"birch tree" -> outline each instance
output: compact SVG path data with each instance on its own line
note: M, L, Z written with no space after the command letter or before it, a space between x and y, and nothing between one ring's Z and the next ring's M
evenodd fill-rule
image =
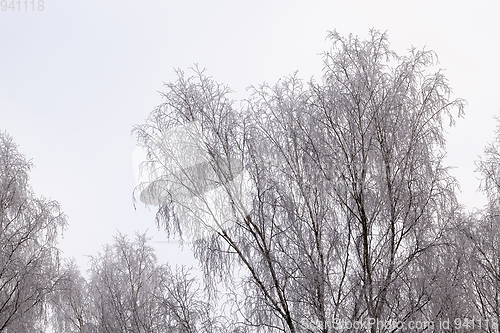
M53 314L51 323L55 331L59 332L76 333L94 333L98 332L97 323L93 315L94 312L95 300L92 296L91 290L88 282L81 274L79 269L73 260L65 262L62 271L62 276L61 281L51 298L51 307Z
M59 251L56 246L58 236L66 224L66 219L57 202L41 197L36 197L29 185L29 172L32 165L18 150L11 137L5 133L0 133L0 332L36 332L44 329L46 323L45 314L48 298L59 282Z
M92 258L90 273L89 289L91 297L91 307L86 309L93 314L88 328L92 328L97 332L138 332L151 333L170 332L189 333L222 332L217 317L213 314L211 305L205 300L204 295L189 271L182 267L173 271L168 265L158 265L153 249L149 244L146 236L138 234L132 242L126 236L118 234L113 244L104 246L103 252ZM73 314L73 321L79 321L81 317L77 311Z
M93 312L94 321L100 332L158 332L159 318L155 319L159 314L158 303L154 301L156 294L160 294L160 281L161 277L159 269L156 264L156 258L151 247L146 244L146 235L138 235L134 242L129 241L125 236L118 234L113 245L104 245L103 252L92 258L89 283L94 305Z
M407 296L404 289L396 288L398 279L411 268L413 262L434 247L442 244L443 235L459 208L454 195L456 183L442 163L444 152L444 122L447 118L453 125L454 111L461 116L464 104L462 100L450 100L450 87L442 72L429 73L426 69L435 64L435 53L411 49L408 56L399 56L390 48L385 34L373 30L368 40L362 40L352 36L345 38L334 32L329 35L334 45L331 51L325 55L325 71L323 84L312 84L314 111L313 115L322 131L317 141L312 140L313 158L331 185L332 198L342 215L341 219L349 225L352 248L351 257L357 261L351 270L360 283L360 289L354 294L350 308L353 320L366 317L378 320L392 317L403 319L411 315L406 307L394 306L396 299Z
M451 90L442 72L428 72L436 62L435 53L411 49L407 56L400 56L390 49L386 34L373 30L366 41L353 36L343 37L335 32L328 34L333 46L325 55L322 80L305 83L294 75L271 86L266 84L252 88L250 97L238 111L229 97L230 90L197 70L194 77L187 78L179 70L177 82L166 85L165 102L151 113L145 124L134 127L139 143L149 154L143 167L153 177L137 188L141 201L159 205L157 220L168 230L193 241L193 249L203 268L209 287L221 281L234 293L233 306L243 324L257 331L296 332L302 331L327 332L333 330L332 319L345 318L351 321L392 319L402 320L424 316L425 296L429 286L420 275L423 266L447 241L445 235L460 209L454 194L456 183L442 163L444 152L444 126L463 113L464 101L450 99ZM165 141L165 133L177 133L178 126L184 127L197 149L184 149L186 157ZM418 290L413 289L416 278L422 284ZM200 166L199 155L203 158L204 170L192 165Z
M490 320L490 331L498 330L498 324L500 320L500 229L499 225L500 207L500 127L497 127L495 140L485 148L485 156L477 163L478 169L482 177L480 190L487 196L488 201L486 206L471 217L470 227L464 231L472 247L472 260L469 271L471 277L470 284L470 293L475 296L475 304L478 314L482 318ZM496 323L496 328L491 326L491 322Z

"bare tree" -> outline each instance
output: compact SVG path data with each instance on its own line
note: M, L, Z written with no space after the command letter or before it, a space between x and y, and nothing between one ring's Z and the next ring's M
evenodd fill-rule
M202 332L219 332L219 324L196 281L185 268L179 268L174 272L167 266L158 264L152 247L147 244L148 240L145 234L136 236L134 241L129 241L125 235L117 234L114 244L105 246L103 252L93 258L90 271L90 293L93 304L90 309L93 313L92 326L97 328L96 332L142 332L146 333L167 332L193 333ZM78 312L73 312L73 321L79 320Z
M470 293L475 296L475 304L478 314L484 319L496 322L497 328L489 327L489 331L497 330L500 319L500 228L498 223L500 214L500 125L496 131L496 140L485 147L485 157L477 163L478 169L482 177L481 190L486 194L488 201L486 207L470 217L470 223L464 232L472 248L471 263L469 267L470 281Z
M197 279L192 276L191 270L183 266L176 268L174 272L168 266L164 266L162 275L161 294L157 295L157 299L160 303L163 319L169 321L169 332L190 333L202 332L206 333L230 332L228 323L222 318L216 314L214 307L215 304L209 303Z
M453 124L452 110L457 109L460 116L464 105L463 100L449 100L450 89L442 72L429 73L425 70L434 64L435 55L429 51L410 50L410 55L402 57L390 50L386 35L373 30L368 40L362 40L352 36L344 38L334 32L329 35L334 44L333 49L325 55L325 71L323 84L313 84L312 115L320 129L317 139L310 137L312 157L324 175L324 181L331 183L331 193L341 220L348 224L352 244L350 257L357 260L352 271L360 283L360 290L356 291L351 307L353 321L367 317L378 321L387 318L403 319L410 315L405 305L395 307L394 299L402 296L397 281L411 267L413 262L432 248L443 243L442 237L459 208L454 195L456 184L441 162L444 152L443 117L448 117Z
M11 137L4 133L0 133L0 332L17 332L26 331L35 332L42 329L46 323L44 315L49 294L53 291L59 280L59 252L56 247L58 234L66 224L66 220L57 202L43 198L36 197L28 183L29 178L28 174L32 164L19 153Z
M156 332L158 323L155 319L159 311L154 300L155 295L160 293L160 272L156 264L156 258L151 247L146 244L146 235L138 235L135 241L131 242L124 236L120 234L116 236L114 245L105 245L102 253L92 258L92 262L90 270L90 288L95 306L94 311L94 320L100 332Z
M435 64L435 53L412 49L408 56L399 56L389 48L386 35L372 30L368 40L351 36L344 38L333 32L329 34L334 46L324 56L324 75L322 81L305 84L295 76L281 80L277 85L252 88L252 95L241 110L236 110L228 96L231 91L195 69L196 77L186 78L179 70L177 83L167 84L164 104L153 111L145 124L134 128L140 145L149 153L144 168L152 176L151 181L138 187L141 201L159 205L157 220L169 230L192 238L194 254L200 259L209 287L222 280L233 293L238 320L257 331L297 332L302 331L327 332L332 330L332 318L346 318L352 321L392 319L403 320L424 314L425 296L430 285L422 278L418 296L412 288L422 266L447 243L445 236L459 209L454 194L456 183L442 164L445 116L453 123L453 109L461 116L464 104L463 100L450 100L450 88L442 72L428 73L427 68ZM183 132L181 143L166 139Z
M58 332L79 333L96 333L98 332L96 323L92 315L94 304L94 300L91 296L89 285L80 272L74 261L67 261L62 269L62 277L59 285L52 296L52 302L51 307L53 312L52 323L53 328Z
M267 249L266 227L261 220L254 220L247 203L253 199L247 200L245 196L252 195L253 186L245 186L245 180L236 177L249 171L243 167L247 150L245 146L246 134L245 124L240 122L241 118L232 107L232 102L228 97L229 89L205 76L203 72L196 69L196 78L185 78L182 72L178 71L179 79L175 84L168 84L169 91L163 95L168 100L151 114L147 124L135 128L140 144L149 152L146 166L151 174L156 174L151 183L138 187L144 202L144 194L153 196L161 207L158 216L159 223L163 221L167 231L174 231L182 236L186 234L195 241L194 249L203 266L206 280L213 291L216 282L225 278L229 281L236 263L242 264L246 268L264 296L253 299L259 303L264 302L262 310L253 313L260 318L256 325L264 324L270 329L293 325L286 299L279 294L280 277L271 272L277 262L272 258L273 252ZM166 133L178 133L183 132L189 138L171 147L169 140L165 140ZM268 303L272 304L271 312L267 310ZM241 191L248 188L249 192ZM200 164L203 168L195 167Z

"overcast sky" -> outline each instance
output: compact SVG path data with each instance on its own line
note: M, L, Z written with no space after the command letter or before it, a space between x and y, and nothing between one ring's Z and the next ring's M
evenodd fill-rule
M163 89L163 82L175 81L174 68L186 70L195 63L206 68L209 75L235 90L234 98L246 97L246 87L264 82L273 83L297 70L303 79L320 78L322 63L320 53L328 49L327 31L335 29L344 35L351 33L366 37L371 27L387 32L393 49L402 55L412 46L435 50L455 95L468 101L465 118L459 119L455 128L449 129L447 165L457 167L451 172L459 179L462 191L458 198L470 209L484 205L484 198L476 192L478 184L474 163L482 153L486 143L493 140L496 123L493 118L500 110L500 65L500 50L498 9L494 1L259 1L214 1L44 0L43 11L27 9L0 11L0 129L12 135L21 152L35 163L30 182L36 193L59 201L69 218L69 225L60 244L66 257L75 257L82 268L86 269L87 255L96 254L104 243L110 243L117 230L127 234L148 229L155 242L165 240L164 234L156 230L153 212L140 205L134 210L131 194L135 185L132 162L135 139L129 134L133 125L142 123L153 108L162 102L158 92ZM176 244L154 243L160 259L176 264L190 261L189 249L179 250Z

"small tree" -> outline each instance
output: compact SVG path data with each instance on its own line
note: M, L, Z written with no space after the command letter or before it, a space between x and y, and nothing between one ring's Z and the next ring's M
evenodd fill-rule
M90 288L94 306L94 320L99 332L156 332L158 305L155 301L156 294L160 294L160 285L161 277L159 269L156 264L156 258L151 247L146 244L147 240L145 235L138 235L133 243L124 236L120 234L115 239L114 244L104 246L103 252L92 258L92 262L90 270Z
M16 332L29 331L34 332L42 328L45 324L44 315L49 294L54 290L59 280L59 252L56 247L58 234L65 227L66 219L57 202L35 196L28 183L29 178L28 173L32 165L18 151L10 136L4 133L0 133L0 332Z
M89 285L80 272L74 261L67 261L62 269L62 277L59 285L52 297L52 304L53 316L52 325L57 332L78 333L98 333L96 324L93 318L92 313L94 306L94 300L91 296Z
M145 234L136 236L134 241L128 240L126 236L119 234L112 245L105 245L102 253L92 258L89 287L91 298L91 306L92 318L90 327L95 327L97 332L140 332L148 333L173 332L186 333L217 332L218 325L216 317L212 316L212 308L204 299L203 295L197 286L196 280L190 276L189 270L181 268L173 272L168 266L158 264L152 247L148 244L148 240ZM74 312L72 322L77 321L81 316Z

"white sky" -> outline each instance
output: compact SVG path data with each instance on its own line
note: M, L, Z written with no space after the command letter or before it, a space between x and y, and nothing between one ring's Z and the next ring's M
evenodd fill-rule
M69 225L60 244L66 256L74 256L84 270L89 254L94 254L119 231L128 234L148 229L155 241L164 240L163 233L156 231L154 215L140 204L135 212L132 202L134 183L132 155L136 140L129 135L132 126L143 122L151 110L162 101L157 91L163 89L162 83L175 80L173 68L187 69L195 63L207 68L208 74L236 91L235 98L245 96L245 87L265 81L271 83L298 70L301 78L321 75L322 60L319 54L328 49L327 30L337 29L343 36L351 32L365 37L371 27L387 32L393 49L402 54L412 46L435 50L456 96L468 100L465 118L458 120L457 126L449 131L447 164L457 167L452 172L459 179L462 189L459 199L470 209L484 204L484 198L476 192L478 184L474 163L482 153L485 144L493 139L496 124L492 117L499 113L500 73L500 50L498 9L494 1L443 1L429 0L407 1L209 1L45 0L43 11L0 11L0 128L13 136L20 149L36 166L31 174L31 183L36 193L59 201L69 218ZM181 252L175 244L156 244L160 260L177 264L191 261L188 246Z

